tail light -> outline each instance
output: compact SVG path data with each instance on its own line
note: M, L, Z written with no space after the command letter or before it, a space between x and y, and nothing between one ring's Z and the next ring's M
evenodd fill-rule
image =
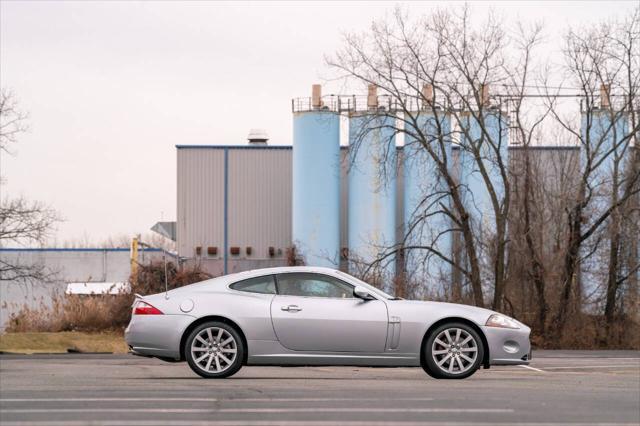
M143 301L137 301L134 308L133 314L136 315L164 315L160 310L148 303Z

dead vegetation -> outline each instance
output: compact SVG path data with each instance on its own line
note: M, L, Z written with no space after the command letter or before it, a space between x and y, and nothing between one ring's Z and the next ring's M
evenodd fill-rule
M346 84L373 87L385 106L369 112L371 118L350 141L350 150L357 150L371 139L371 133L385 130L384 146L395 147L395 137L403 137L404 167L413 163L429 173L403 225L404 236L364 268L366 272L396 257L404 257L404 276L393 285L397 295L472 304L503 312L530 324L537 344L546 347L638 347L640 258L638 244L640 217L640 126L638 103L640 90L639 9L621 19L601 22L589 27L568 29L563 38L560 63L552 63L545 59L545 37L542 25L529 26L503 20L492 11L483 17L467 6L437 10L418 17L398 8L363 32L346 34L342 48L327 58L327 64ZM378 179L383 183L389 167L395 167L395 149L388 149L379 161ZM423 267L431 262L446 271L444 282L436 267Z
M305 266L305 261L304 257L299 251L295 245L291 245L293 246L286 248L286 258L287 266Z
M54 294L50 305L41 302L39 306L31 307L26 305L9 319L6 332L49 332L82 331L90 332L105 331L120 331L124 329L130 320L132 305L136 293L144 295L159 293L165 290L165 266L163 262L153 262L147 265L139 265L136 276L131 277L131 292L126 294L89 296L83 295L72 295ZM166 264L167 286L169 290L206 279L212 277L200 269L199 265L180 268L170 261Z

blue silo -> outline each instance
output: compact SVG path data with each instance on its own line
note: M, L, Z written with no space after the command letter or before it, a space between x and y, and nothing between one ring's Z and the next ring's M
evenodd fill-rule
M615 113L608 109L602 109L583 114L581 120L581 134L584 145L581 148L581 162L583 169L586 165L587 155L584 144L589 145L591 151L592 163L598 165L590 177L590 185L595 191L596 204L600 204L597 198L609 198L613 177L615 164L618 163L618 174L622 179L624 172L624 167L627 163L622 159L629 152L628 145L629 126L629 116L625 113ZM604 200L605 205L609 200ZM611 122L615 119L615 123Z
M588 227L611 206L611 200L614 182L615 167L617 166L618 196L621 196L624 191L628 158L631 153L629 145L629 114L613 111L607 105L603 108L582 113L581 122L581 132L582 144L580 153L581 165L581 170L585 170L588 155L585 146L589 146L593 170L589 177L590 199L584 227ZM603 281L602 259L608 257L610 246L603 243L597 244L598 239L592 238L582 246L582 255L584 259L581 263L580 270L583 295L592 294ZM624 269L621 275L626 275L632 271L627 270L628 265L621 262L620 267Z
M292 239L299 253L303 255L306 264L312 266L338 267L339 259L339 227L340 173L339 114L328 110L319 109L302 112L294 112L293 125L293 156L292 215Z
M504 168L508 167L508 118L498 110L485 110L482 115L483 125L482 127L471 112L460 119L460 146L459 163L460 183L462 187L466 206L475 224L481 227L481 232L492 233L495 229L495 213L489 191L480 170L479 163L483 165L495 191L500 204L504 196L504 181L498 161L500 157ZM476 159L471 147L478 149L480 161Z
M449 189L433 158L421 143L427 143L433 151L442 160L446 159L447 164L452 164L452 156L450 134L450 118L442 112L423 112L414 114L415 125L408 128L403 151L404 219L405 247L415 246L431 247L449 258L452 253L452 233L447 231L452 227L449 218L442 212L443 206L449 209L451 203ZM426 285L428 290L439 293L442 289L441 285L451 281L452 265L428 250L405 250L405 270L408 278ZM419 131L424 138L410 136L411 133L417 135ZM406 122L413 122L408 118Z
M397 159L393 118L373 113L353 113L350 118L349 129L348 215L348 244L351 272L358 273L363 266L372 262L396 242L396 179ZM387 284L395 274L395 255L385 259L375 271L381 274L380 278Z

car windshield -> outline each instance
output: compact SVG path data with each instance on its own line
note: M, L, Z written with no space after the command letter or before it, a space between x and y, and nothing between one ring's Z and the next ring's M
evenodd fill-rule
M389 300L400 300L400 298L395 297L375 287L374 287L367 283L353 276L348 274L341 271L335 271L339 274L347 277L351 280L354 281L360 285L373 290L378 294Z

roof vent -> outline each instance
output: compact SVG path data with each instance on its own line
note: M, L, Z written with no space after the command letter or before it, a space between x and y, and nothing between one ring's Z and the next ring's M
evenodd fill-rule
M375 109L378 107L377 86L373 84L369 84L368 86L367 105L369 109Z
M248 142L253 145L253 144L258 145L266 145L268 140L268 136L265 130L263 129L251 129L249 134L248 137Z
M601 109L606 109L610 108L610 84L602 84L600 88L600 93Z
M312 106L314 109L318 109L322 107L323 106L322 99L321 100L322 94L321 96L322 89L320 84L313 84L312 87Z
M489 107L490 105L490 95L489 88L488 84L481 83L479 88L480 104L481 107Z

